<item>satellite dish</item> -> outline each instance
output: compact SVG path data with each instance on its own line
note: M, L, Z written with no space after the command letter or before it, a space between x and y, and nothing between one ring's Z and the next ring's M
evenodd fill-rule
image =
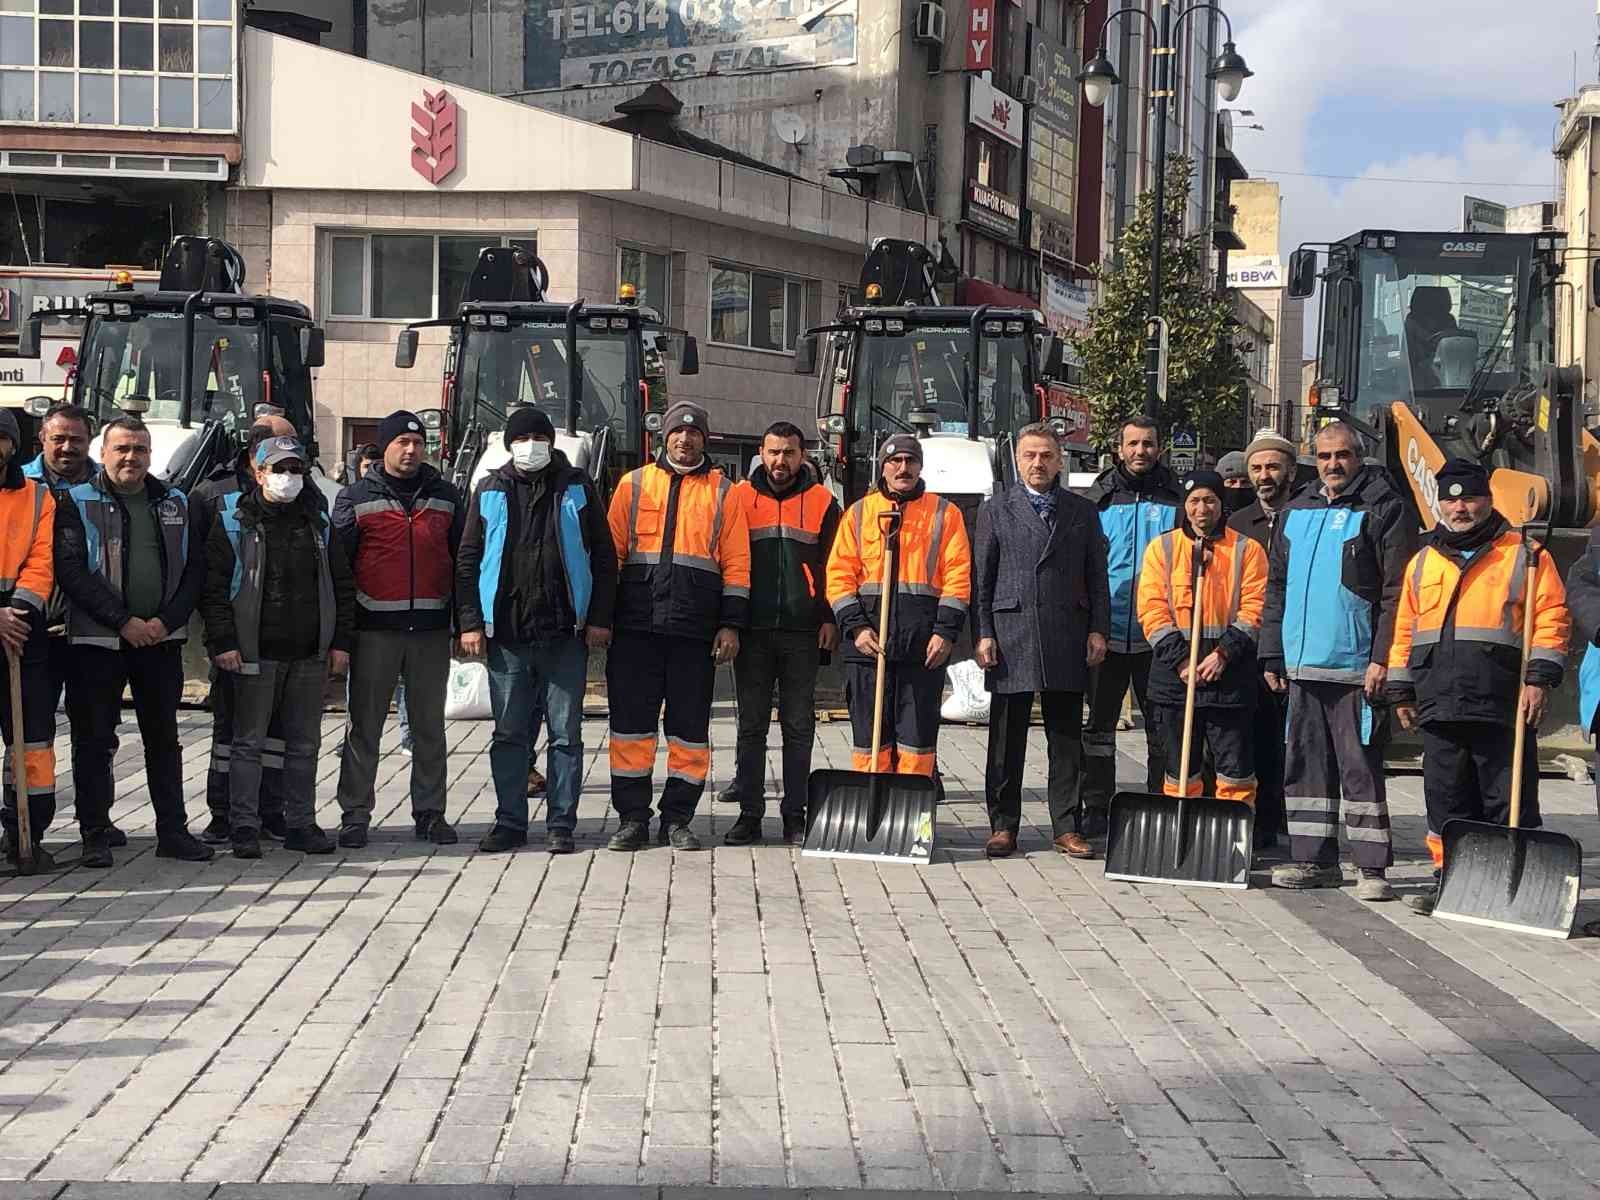
M795 113L784 110L774 111L771 117L772 128L780 140L793 147L797 147L805 142L808 135L808 127L806 121Z

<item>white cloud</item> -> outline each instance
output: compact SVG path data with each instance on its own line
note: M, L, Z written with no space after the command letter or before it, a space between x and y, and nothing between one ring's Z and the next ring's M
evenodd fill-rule
M1457 229L1464 193L1514 204L1555 198L1550 187L1484 188L1478 181L1551 182L1555 176L1549 136L1557 115L1552 107L1549 127L1537 138L1497 117L1502 105L1553 104L1570 92L1576 50L1579 83L1594 81L1595 14L1590 0L1340 0L1225 0L1239 48L1256 73L1237 104L1252 109L1266 130L1239 132L1235 149L1253 176L1279 180L1283 197L1283 253L1302 242L1334 240L1363 228ZM1357 169L1313 161L1308 152L1316 119L1342 98L1389 105L1397 113L1459 105L1458 120L1437 119L1434 147L1424 153L1387 153L1385 130L1372 129L1372 158ZM1461 181L1439 185L1387 184L1372 181L1399 178ZM1359 174L1358 180L1324 179L1292 174L1331 171Z

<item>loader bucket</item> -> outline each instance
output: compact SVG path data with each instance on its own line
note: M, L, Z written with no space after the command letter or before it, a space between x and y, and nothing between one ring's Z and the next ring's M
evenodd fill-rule
M812 772L809 780L807 836L802 851L805 855L926 864L934 847L937 782L931 777L913 774L859 772L834 769L820 769Z
M1182 798L1163 794L1119 792L1111 800L1104 874L1107 879L1226 888L1247 888L1253 844L1254 812L1246 803L1202 797Z
M1569 836L1540 829L1519 829L1477 821L1451 820L1443 829L1444 867L1433 915L1440 919L1560 939L1569 938L1581 888L1581 846Z

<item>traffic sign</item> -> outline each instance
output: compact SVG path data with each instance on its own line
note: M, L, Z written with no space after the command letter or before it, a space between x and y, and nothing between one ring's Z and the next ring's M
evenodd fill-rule
M1169 457L1171 470L1179 474L1186 474L1195 470L1197 454L1196 450L1178 450L1171 453Z
M1173 432L1171 440L1171 449L1180 450L1196 451L1199 447L1198 437L1196 432L1192 430L1179 430Z

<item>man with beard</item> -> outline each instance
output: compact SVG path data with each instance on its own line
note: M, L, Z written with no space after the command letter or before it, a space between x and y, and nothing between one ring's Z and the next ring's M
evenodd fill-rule
M1229 517L1228 526L1255 541L1270 559L1280 525L1280 519L1291 494L1296 463L1294 444L1271 429L1264 429L1257 433L1243 454L1255 500ZM1268 685L1259 671L1253 730L1256 755L1257 794L1254 845L1257 851L1273 848L1287 832L1283 792L1285 697Z
M743 506L750 533L751 559L750 625L734 664L739 716L734 797L740 804L740 816L724 838L728 845L745 845L762 840L766 751L774 689L783 734L781 815L785 842L799 846L805 839L808 784L815 728L815 683L822 658L837 648L839 632L823 586L825 569L840 517L839 505L806 464L801 429L781 420L765 431L759 462L749 477L734 488L734 500Z
M1551 554L1539 547L1533 579L1525 593L1526 563L1522 538L1493 507L1487 469L1472 460L1453 459L1436 474L1442 520L1407 566L1388 666L1388 695L1404 728L1422 730L1428 848L1438 877L1444 858L1442 835L1446 822L1457 818L1505 825L1509 814L1515 729L1510 714L1535 732L1547 710L1549 693L1561 683L1571 624L1563 584ZM1531 744L1524 756L1519 827L1539 828L1538 754ZM1533 636L1525 675L1521 665L1521 639L1529 596L1533 605ZM1437 897L1437 882L1433 891L1407 899L1418 911L1431 912Z
M1396 898L1384 876L1393 854L1383 764L1384 718L1373 706L1383 702L1388 660L1405 567L1416 540L1414 517L1383 469L1364 464L1359 435L1351 426L1336 421L1321 428L1313 442L1320 484L1305 488L1287 504L1272 552L1261 651L1263 674L1269 687L1288 696L1285 792L1292 861L1273 868L1273 885L1297 889L1340 886L1338 823L1341 806L1352 858L1361 875L1355 896L1370 902Z
M1157 425L1146 416L1126 420L1119 433L1118 464L1104 472L1085 494L1098 508L1100 526L1106 540L1111 623L1106 659L1091 675L1088 724L1084 737L1084 768L1081 787L1079 831L1086 838L1104 837L1111 795L1116 789L1116 730L1126 692L1131 682L1144 720L1147 769L1146 791L1159 791L1165 772L1164 742L1157 726L1158 714L1147 693L1151 656L1136 610L1139 576L1147 546L1178 523L1181 501L1177 480L1159 460L1161 449Z

